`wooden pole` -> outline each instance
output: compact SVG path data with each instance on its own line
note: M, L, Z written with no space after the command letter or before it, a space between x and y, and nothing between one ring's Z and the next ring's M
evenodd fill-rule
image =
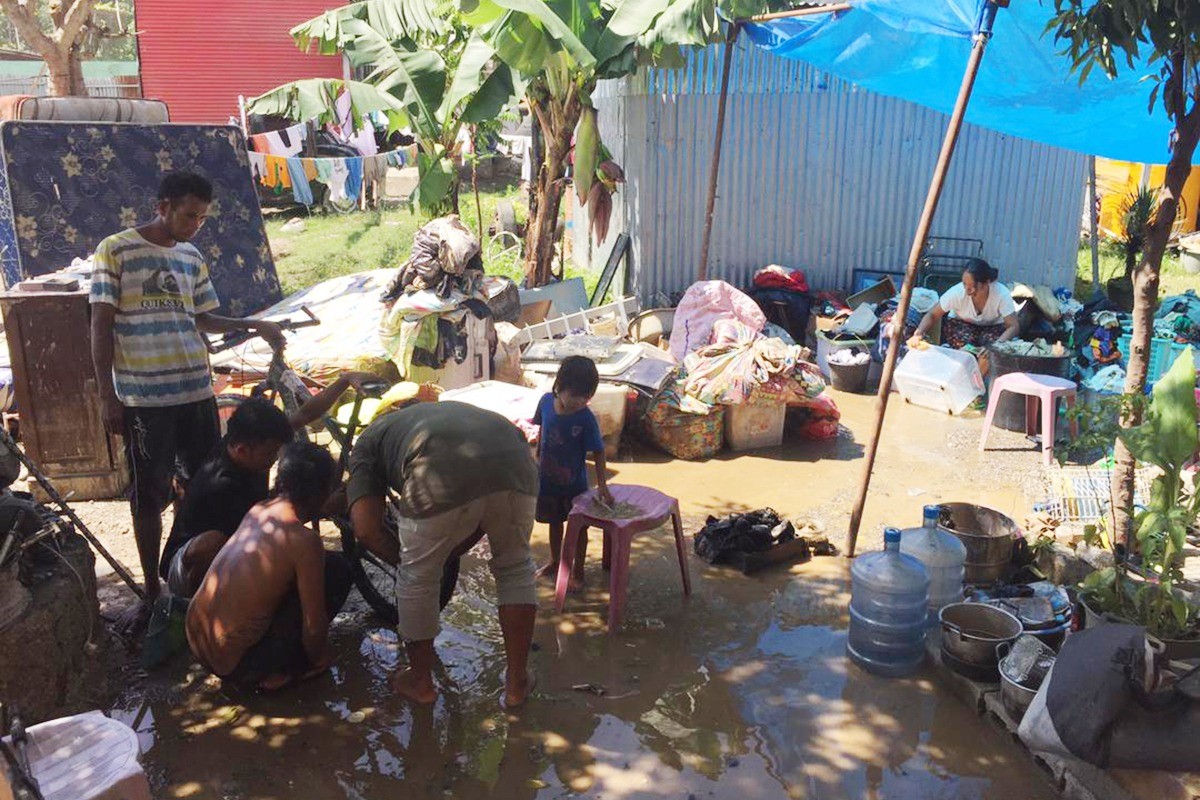
M1097 206L1098 192L1096 166L1096 157L1092 155L1089 159L1089 177L1088 214L1093 286L1093 297L1099 297L1104 293L1104 288L1101 284L1099 265L1098 213Z
M906 321L921 254L926 244L974 85L998 7L993 3L989 3L973 45L954 108L948 126L910 251L898 306L892 319L898 328L890 340L877 395L877 412L867 450L858 496L851 515L849 531L848 556L853 558L878 448L900 346L905 337Z
M838 12L851 9L851 5L847 3L837 3L825 5L801 8L752 16L742 21L757 22L764 22L774 20L799 17Z
M734 22L731 26L725 46L720 94L717 118L717 127L712 161L710 171L705 220L700 259L697 276L698 281L708 280L708 268L711 237L720 162L723 140L729 81L735 44L740 30L740 23Z

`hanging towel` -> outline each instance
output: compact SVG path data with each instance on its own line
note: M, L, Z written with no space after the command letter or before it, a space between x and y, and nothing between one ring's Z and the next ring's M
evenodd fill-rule
M365 185L382 178L386 167L386 158L377 155L363 158L363 172L362 179Z
M318 158L312 160L316 174L316 180L328 186L331 182L333 167L332 159L326 158Z
M258 182L265 183L266 176L267 172L266 167L266 157L264 153L252 151L248 151L248 156L253 179Z
M347 159L341 158L329 159L331 163L331 176L328 184L330 189L330 201L340 201L346 199L347 180L348 174Z
M349 198L357 199L360 195L362 187L363 171L363 157L351 157L345 159L348 172L346 183L346 193Z
M287 168L292 184L293 194L295 201L306 206L311 206L314 201L313 193L300 158L292 157L286 160Z
M270 143L265 134L257 134L249 137L253 150L263 154L270 152Z
M315 159L309 158L300 159L303 166L305 176L310 182L317 179L318 175L315 163Z
M267 142L268 148L267 152L273 155L284 156L294 156L302 150L306 132L306 127L302 125L293 127L283 131L276 131L263 134Z

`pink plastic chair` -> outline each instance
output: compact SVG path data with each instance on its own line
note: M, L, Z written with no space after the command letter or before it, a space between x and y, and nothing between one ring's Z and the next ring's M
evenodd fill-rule
M590 527L600 528L604 533L603 554L603 567L610 571L610 593L608 625L610 633L619 628L627 590L632 538L637 534L657 529L670 519L673 523L676 548L685 595L691 595L689 572L679 509L677 500L648 487L610 484L609 489L616 503L634 506L642 511L636 517L614 518L604 515L604 510L595 500L595 490L582 494L574 501L563 540L556 585L556 611L563 612L572 567L581 534ZM615 544L615 563L612 556Z
M1026 399L1026 435L1039 433L1037 426L1037 403L1041 403L1041 424L1040 431L1044 464L1051 464L1055 440L1055 432L1058 400L1063 399L1069 408L1075 405L1077 387L1075 382L1058 377L1025 373L1010 373L993 379L992 387L980 442L980 451L985 450L988 436L1002 393L1009 392L1024 395ZM1070 424L1072 436L1077 435L1077 424L1073 419Z

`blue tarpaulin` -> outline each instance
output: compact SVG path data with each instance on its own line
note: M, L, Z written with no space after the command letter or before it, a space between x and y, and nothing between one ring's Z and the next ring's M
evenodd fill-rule
M1120 74L1115 80L1094 69L1083 85L1070 70L1070 59L1063 54L1066 44L1043 32L1053 11L1049 0L1013 0L1010 7L999 10L966 115L966 121L985 128L1058 147L1121 160L1162 164L1168 160L1171 123L1159 101L1153 110L1147 109L1152 83L1142 79L1158 72L1142 60L1131 69L1119 58ZM911 101L946 113L952 111L985 0L850 0L853 8L839 13L781 19L746 25L746 31L756 45L779 56L799 60L878 93Z

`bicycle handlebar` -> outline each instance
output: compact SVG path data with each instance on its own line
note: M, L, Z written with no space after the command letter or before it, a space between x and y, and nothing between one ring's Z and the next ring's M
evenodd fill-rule
M204 338L206 347L209 353L214 355L242 344L258 335L258 334L244 330L225 334L214 342L206 336ZM286 332L291 332L301 328L312 327L321 324L320 319L306 306L301 306L300 310L309 318L300 320L287 319L279 320L270 320Z

